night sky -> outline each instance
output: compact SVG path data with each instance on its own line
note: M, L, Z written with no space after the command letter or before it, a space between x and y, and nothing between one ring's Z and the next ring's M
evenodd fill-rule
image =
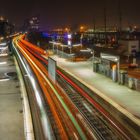
M92 26L94 21L97 26L103 26L104 24L104 8L106 4L107 14L107 25L112 26L117 26L119 20L118 11L118 0L64 0L32 0L5 0L0 2L0 15L4 16L17 25L22 25L24 20L25 19L32 16L39 16L40 18L41 26L44 28L64 27L67 26L80 25L80 24L84 25L88 25ZM123 26L134 25L140 26L140 0L121 0L122 20Z

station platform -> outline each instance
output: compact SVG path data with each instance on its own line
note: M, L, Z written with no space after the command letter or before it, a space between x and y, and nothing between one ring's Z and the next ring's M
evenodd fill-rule
M23 111L23 107L21 97L20 85L19 81L17 77L16 67L12 56L8 55L9 56L0 56L0 139L3 140L23 140L25 139L24 130L24 124Z
M93 72L93 65L92 61L74 62L69 61L56 55L53 55L52 58L57 61L57 65L60 67L75 78L81 82L89 88L94 91L97 91L100 97L104 99L121 112L127 116L132 120L139 126L140 126L140 92L130 89L127 87L123 85L119 85L119 84L112 81L113 80L103 75Z

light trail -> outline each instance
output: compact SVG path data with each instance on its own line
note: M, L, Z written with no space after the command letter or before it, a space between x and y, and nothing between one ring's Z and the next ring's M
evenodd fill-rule
M52 102L50 97L49 94L46 89L43 85L45 85L41 82L40 81L41 80L39 76L40 73L42 77L46 79L46 78L42 72L33 61L29 56L31 56L31 54L29 54L23 47L22 48L20 43L20 46L16 40L16 44L24 56L26 59L27 57L27 59L35 73L37 74L35 75L39 78L37 79L40 79L39 81L43 90L46 96L46 98L49 104L53 114L55 118L57 124L59 128L60 131L61 129L61 137L62 139L66 139L66 140L68 139L66 133L62 124L57 113L55 108L53 107L55 106L53 102ZM39 73L36 72L39 71Z
M73 123L77 130L79 134L82 139L86 139L86 137L83 132L79 125L76 121L72 114L71 113L69 109L63 100L59 95L58 92L57 92L52 84L48 79L47 77L46 79L46 74L48 77L48 73L46 72L45 72L45 68L41 65L41 63L36 60L36 59L32 57L32 59L30 58L31 56L32 55L27 52L29 51L27 51L22 47L21 47L21 43L19 46L20 46L20 48L19 48L24 55L32 64L37 71L39 71L40 74L47 83L52 90L55 94L55 95L58 99L61 104L67 113ZM45 74L41 71L44 70L44 72L46 73ZM36 61L36 65L35 63Z
M73 87L84 97L93 105L97 108L102 115L106 118L108 122L110 122L113 127L116 128L117 131L123 135L126 139L130 139L128 135L127 137L127 135L123 130L122 128L117 125L116 124L113 119L106 110L102 107L95 101L94 101L92 97L91 97L76 84L70 79L66 76L59 70L57 70L57 73L60 75ZM31 53L36 57L42 61L47 65L48 63L46 59L41 56L39 52L41 51L39 49L41 48L36 49L32 48L31 50L26 46L25 46L27 50ZM63 106L65 107L65 104L62 99L59 95L55 89L52 85L50 81L47 78L46 80L48 83L49 81L49 84L55 94ZM70 117L71 115L68 111L66 107L65 109L69 115ZM24 44L26 42L22 41L20 41ZM26 45L29 45L27 42Z

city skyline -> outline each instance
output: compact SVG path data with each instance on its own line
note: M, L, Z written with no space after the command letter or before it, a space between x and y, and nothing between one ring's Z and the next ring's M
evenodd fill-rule
M22 25L25 19L34 16L39 16L41 24L41 27L46 28L63 27L67 26L71 26L81 24L86 25L93 26L93 24L96 24L96 26L104 26L104 9L106 9L106 20L107 26L119 26L119 6L118 1L120 0L93 0L81 1L77 0L75 3L73 0L69 2L61 0L59 1L48 1L42 0L38 1L34 0L27 1L27 0L23 1L19 1L15 0L12 3L12 7L9 0L5 1L1 2L0 11L0 15L1 15L7 18L18 26ZM135 25L140 26L140 11L139 4L140 6L140 1L136 0L131 1L123 0L120 5L121 5L122 26L124 26Z

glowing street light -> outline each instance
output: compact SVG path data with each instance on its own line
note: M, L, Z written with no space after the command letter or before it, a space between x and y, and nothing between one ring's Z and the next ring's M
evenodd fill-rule
M84 30L84 26L80 26L80 29L81 31Z
M81 33L85 31L86 27L84 26L80 26L80 31Z
M4 17L2 16L0 16L0 20L3 21L4 19Z
M65 30L65 32L69 32L70 30L70 29L66 27Z

